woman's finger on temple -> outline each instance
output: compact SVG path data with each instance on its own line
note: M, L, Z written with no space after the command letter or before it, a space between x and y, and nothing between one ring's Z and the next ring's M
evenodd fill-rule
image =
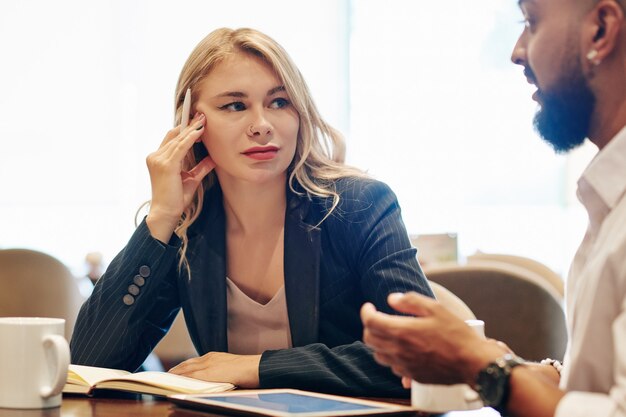
M180 126L176 126L168 131L164 138L160 144L159 147L161 147L175 138L179 135L180 131Z
M180 125L178 125L168 131L166 135L159 146L162 147L166 144L171 142L177 138L184 138L189 131L193 130L192 126L200 117L204 118L204 115L201 113L196 113L186 128L182 129ZM181 136L181 134L185 134L185 136Z
M170 158L179 163L189 151L193 145L201 136L203 132L204 122L204 116L202 115L196 118L195 118L191 125L190 124L191 129L186 129L182 133L175 136L175 137L163 142L163 143L157 152L167 158Z
M182 132L180 136L180 140L172 142L172 146L170 150L175 158L179 158L182 159L189 152L193 145L202 136L204 129L205 117L201 113L201 116L193 120L189 127Z

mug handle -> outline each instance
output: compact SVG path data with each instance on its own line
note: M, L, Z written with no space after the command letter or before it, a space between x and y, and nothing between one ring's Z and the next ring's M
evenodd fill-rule
M67 371L69 366L70 358L69 346L65 338L59 335L48 335L43 338L43 345L45 349L52 347L55 353L56 365L56 374L53 379L51 386L43 386L40 391L40 396L45 399L61 393L64 386L67 380Z

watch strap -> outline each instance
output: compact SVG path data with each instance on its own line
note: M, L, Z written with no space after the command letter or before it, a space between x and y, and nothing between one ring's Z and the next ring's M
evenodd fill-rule
M524 364L524 360L516 355L510 354L506 354L489 364L479 372L475 388L486 406L492 407L503 415L510 395L510 375L514 367Z

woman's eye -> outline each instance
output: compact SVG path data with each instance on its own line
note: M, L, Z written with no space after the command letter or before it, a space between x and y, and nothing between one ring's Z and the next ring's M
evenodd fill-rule
M238 112L236 111L242 111L246 109L246 106L241 102L233 102L220 107L221 110L226 110Z
M290 103L287 99L283 98L277 98L273 100L270 105L270 108L278 109L286 107L290 105Z

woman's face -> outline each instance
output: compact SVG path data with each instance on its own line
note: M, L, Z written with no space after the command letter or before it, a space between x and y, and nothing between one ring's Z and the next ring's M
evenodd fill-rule
M215 170L221 182L228 181L240 181L260 184L272 180L284 181L287 169L294 157L299 127L299 115L293 107L281 81L270 67L257 57L243 53L237 53L218 64L198 86L198 97L195 111L203 113L206 117L205 130L202 136L202 141L216 164Z

